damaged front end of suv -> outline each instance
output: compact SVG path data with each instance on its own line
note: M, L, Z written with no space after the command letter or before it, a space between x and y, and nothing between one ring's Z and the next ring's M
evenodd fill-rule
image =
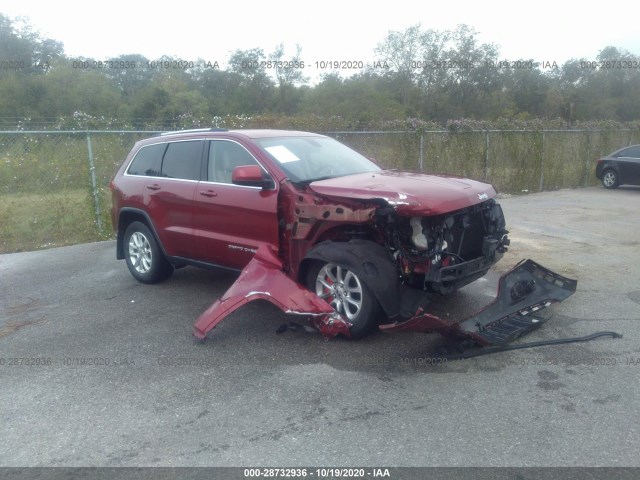
M496 201L490 199L481 203L453 212L430 216L421 216L403 217L393 207L382 208L376 212L377 223L385 237L385 246L396 262L404 284L412 288L444 294L450 293L484 275L490 267L500 259L510 243L501 207Z
M340 335L359 339L374 330L439 332L444 335L469 339L480 345L504 344L539 326L541 321L533 312L562 300L575 291L576 282L553 273L529 260L518 265L500 280L498 296L493 303L466 321L450 322L425 312L435 296L449 294L483 276L507 251L509 241L503 212L490 185L461 178L382 170L303 183L281 182L278 204L280 223L280 244L278 249L262 245L233 286L200 317L194 326L194 335L201 340L229 313L254 299L268 300L287 313L308 316L316 328L327 337Z

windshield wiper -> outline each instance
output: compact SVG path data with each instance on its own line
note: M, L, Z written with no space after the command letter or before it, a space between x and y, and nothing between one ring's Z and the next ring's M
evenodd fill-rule
M315 178L302 180L298 182L293 182L295 183L303 185L309 185L311 183L318 181L334 178L340 175L327 175L325 176L317 177Z

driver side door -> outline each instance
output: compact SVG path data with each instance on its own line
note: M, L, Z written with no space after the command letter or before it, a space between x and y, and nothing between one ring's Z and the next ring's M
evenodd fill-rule
M198 244L198 255L200 260L207 263L238 269L242 269L252 259L260 243L266 243L278 248L278 233L277 202L278 188L274 181L273 188L265 188L232 184L231 176L233 169L238 166L251 165L261 165L254 156L242 145L237 141L225 139L208 140L206 159L206 174L196 187L195 198L194 222L195 234Z

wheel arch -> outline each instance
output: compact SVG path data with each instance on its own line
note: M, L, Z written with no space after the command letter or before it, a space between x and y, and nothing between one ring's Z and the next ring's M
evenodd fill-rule
M606 188L616 188L622 185L621 179L620 170L618 166L612 163L605 165L602 169L601 180L603 184ZM614 185L607 187L605 184L605 178L608 172L613 172L615 179Z
M155 228L148 214L143 210L132 208L122 208L119 214L116 241L116 257L119 261L125 258L124 245L124 235L127 228L132 222L139 221L145 224L151 231L154 236L156 241L162 252L166 256L166 252L162 244Z
M354 271L376 298L387 317L392 317L398 314L400 310L398 273L395 266L384 247L370 240L358 239L353 239L346 242L340 242L328 240L317 244L309 250L300 265L298 276L299 280L304 283L312 264L318 261L338 263Z

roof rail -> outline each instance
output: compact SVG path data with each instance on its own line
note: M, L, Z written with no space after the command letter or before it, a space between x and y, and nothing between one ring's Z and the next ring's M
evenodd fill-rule
M158 135L160 136L188 133L194 133L213 132L228 131L228 129L220 128L200 128L196 129L191 129L172 131L163 132Z

